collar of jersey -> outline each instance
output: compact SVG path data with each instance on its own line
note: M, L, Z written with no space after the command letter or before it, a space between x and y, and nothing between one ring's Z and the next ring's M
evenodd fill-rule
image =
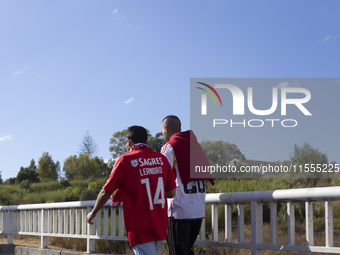
M136 143L138 144L134 144L134 146L129 150L131 151L144 148L148 148L147 144L141 143Z

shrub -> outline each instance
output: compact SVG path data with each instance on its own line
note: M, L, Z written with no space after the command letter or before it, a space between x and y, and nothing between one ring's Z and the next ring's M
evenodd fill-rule
M88 185L88 190L92 189L93 190L97 193L99 193L101 191L103 184L103 182L101 181L97 181L93 182L90 182Z
M22 181L21 181L20 185L19 185L21 189L25 189L27 193L28 192L29 192L31 184L29 180L24 180Z
M74 187L79 187L81 189L87 189L89 182L92 182L88 180L73 180L71 181L70 182L71 186Z
M11 195L7 190L1 189L0 190L0 204L3 205L10 205L12 200L12 196Z
M324 231L325 229L325 218L323 217L314 217L313 222L314 226L314 230L317 231Z
M66 201L75 201L79 200L80 192L81 192L81 188L79 187L75 187L69 186L71 187L66 188L65 193L66 191Z
M99 192L97 192L93 189L86 189L88 190L83 190L80 195L80 199L81 201L88 200L96 200L98 193Z
M72 183L68 182L70 181L64 178L61 178L60 183L61 184L63 188L66 188L72 185L70 184Z
M54 191L64 189L64 188L60 182L56 181L49 181L51 182L47 182L33 183L31 186L31 192L35 192L37 193L49 191Z

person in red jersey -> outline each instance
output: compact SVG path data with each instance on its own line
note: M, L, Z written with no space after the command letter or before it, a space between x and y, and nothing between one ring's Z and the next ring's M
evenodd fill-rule
M167 240L169 248L170 255L194 255L192 248L200 231L202 220L205 216L205 206L206 188L205 183L209 182L214 185L213 176L209 173L201 175L200 178L192 178L190 175L190 170L194 165L205 166L210 166L209 161L198 141L194 133L190 130L181 132L181 123L179 118L173 115L169 115L163 119L161 126L162 135L166 143L162 148L161 153L166 156L171 166L176 177L176 182L177 186L176 193L176 197L170 199L168 211L169 225ZM190 159L190 153L194 156Z
M126 146L129 151L117 159L113 169L109 178L98 195L96 203L93 209L87 216L87 220L89 224L93 224L93 220L98 212L104 205L114 191L117 190L113 200L123 202L124 217L127 236L134 253L140 255L155 255L160 251L161 241L166 240L168 224L167 205L167 197L174 197L176 186L173 174L169 163L165 156L159 153L154 151L147 146L147 132L145 128L138 126L132 126L127 129L126 142Z

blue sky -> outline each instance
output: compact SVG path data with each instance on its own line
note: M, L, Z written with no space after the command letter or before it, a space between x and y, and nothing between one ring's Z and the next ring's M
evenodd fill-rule
M190 129L190 77L212 78L301 77L340 77L340 1L331 0L237 1L107 1L81 0L38 1L0 0L0 9L0 169L4 180L16 176L21 166L28 166L32 158L37 162L44 152L49 152L55 161L63 162L68 156L77 154L84 134L88 131L99 146L97 155L105 159L110 158L109 141L113 133L134 124L143 125L154 134L160 131L160 122L167 114L176 114L182 119L183 129ZM273 160L288 158L290 151L272 156ZM242 152L251 160L258 156L243 148ZM312 146L319 147L319 143L311 141ZM340 161L333 156L330 160Z

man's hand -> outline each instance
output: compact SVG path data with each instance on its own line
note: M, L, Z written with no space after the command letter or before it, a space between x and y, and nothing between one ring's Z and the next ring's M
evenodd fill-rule
M96 215L92 212L94 211L91 211L87 216L87 222L91 225L95 224L94 223L92 220L94 219Z
M92 225L95 223L92 221L96 216L96 215L100 209L104 206L106 202L110 197L111 194L102 189L99 193L97 198L96 203L94 207L91 212L87 215L87 222Z

